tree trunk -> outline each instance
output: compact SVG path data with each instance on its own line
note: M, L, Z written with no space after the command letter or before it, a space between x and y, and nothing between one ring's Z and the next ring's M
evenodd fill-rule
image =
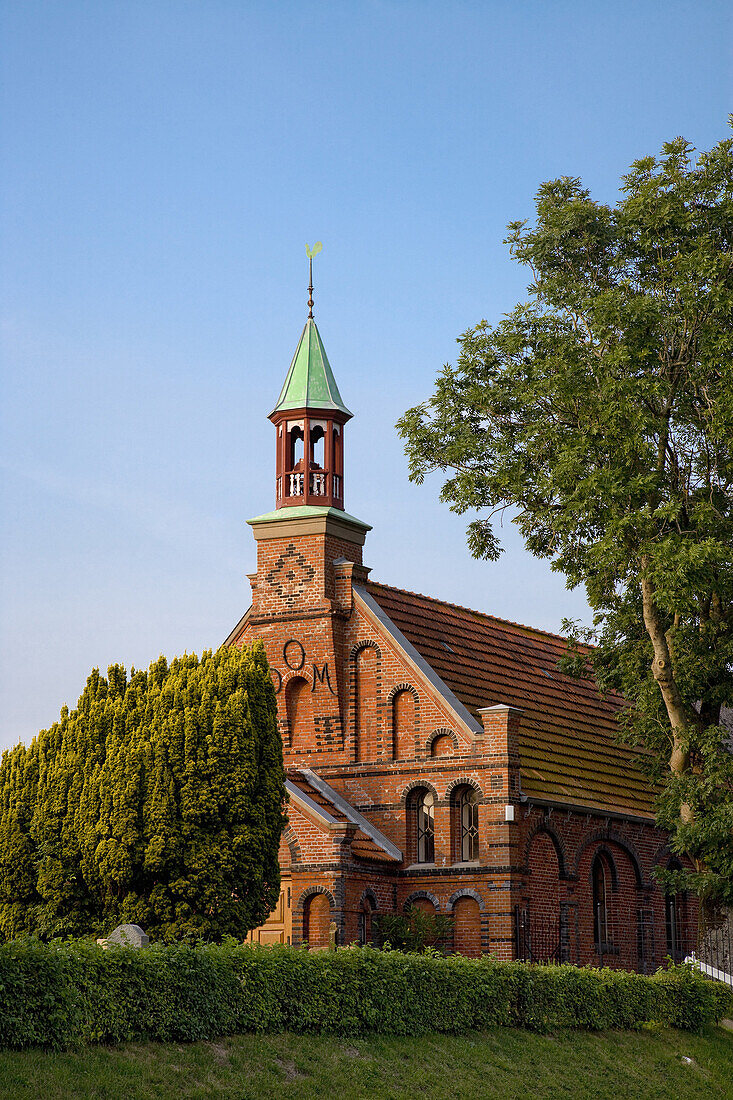
M675 681L669 644L664 628L661 614L655 600L655 589L652 581L642 575L641 583L644 623L654 650L652 671L661 693L670 722L672 733L672 747L669 760L670 770L675 774L681 775L688 770L690 763L689 736L698 723L683 698ZM694 814L689 804L683 803L680 808L680 816L683 822L688 823L694 820Z

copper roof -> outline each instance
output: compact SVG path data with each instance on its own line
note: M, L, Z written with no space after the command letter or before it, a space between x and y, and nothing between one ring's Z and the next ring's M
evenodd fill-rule
M561 673L556 665L567 649L564 638L455 605L370 581L366 589L392 622L470 712L476 716L479 708L501 703L521 708L520 751L522 789L527 795L550 803L652 818L653 789L635 763L636 750L618 743L616 717L624 702L618 695L601 696L592 678L578 679Z
M282 410L306 408L327 411L339 411L349 419L353 415L344 404L327 357L323 343L315 321L309 317L305 325L276 405L270 416Z

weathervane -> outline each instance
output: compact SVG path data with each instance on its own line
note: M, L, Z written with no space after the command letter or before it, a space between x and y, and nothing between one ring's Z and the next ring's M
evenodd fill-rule
M319 253L322 249L322 243L318 240L312 248L306 243L306 252L309 259L309 299L308 301L309 311L308 315L309 319L313 319L313 292L312 263L313 257Z

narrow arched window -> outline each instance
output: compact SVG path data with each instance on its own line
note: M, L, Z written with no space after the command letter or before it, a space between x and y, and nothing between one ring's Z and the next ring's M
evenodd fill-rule
M665 924L667 952L674 962L681 962L685 954L683 942L683 928L686 906L686 898L684 893L675 892L665 894ZM678 860L674 859L668 863L668 870L675 871L682 871L682 865Z
M325 465L325 439L324 428L319 424L312 426L310 435L311 443L311 466L315 469L323 469Z
M373 908L371 900L368 897L361 900L358 916L358 941L361 946L365 946L373 942L372 918Z
M296 426L290 430L289 449L289 469L294 470L298 469L303 458L304 446L304 439L302 427Z
M416 799L416 863L434 863L434 809L435 801L433 793L427 790L418 791Z
M607 897L607 877L606 868L602 857L599 853L593 861L592 870L592 886L594 925L594 941L599 951L606 950L609 941L608 932Z
M478 798L476 790L472 788L464 788L460 793L458 803L460 834L460 846L459 850L461 862L479 860Z

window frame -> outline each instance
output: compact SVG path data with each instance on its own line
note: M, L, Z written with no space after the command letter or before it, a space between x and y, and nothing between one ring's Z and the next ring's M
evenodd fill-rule
M601 852L596 852L591 867L594 945L599 953L608 953L610 946L610 941L608 931L608 871L605 861Z
M431 789L421 788L416 793L414 799L415 825L415 862L419 864L435 864L435 796Z
M459 862L479 862L479 820L478 809L479 799L477 790L470 786L466 786L459 793L457 801L458 828L457 834Z

